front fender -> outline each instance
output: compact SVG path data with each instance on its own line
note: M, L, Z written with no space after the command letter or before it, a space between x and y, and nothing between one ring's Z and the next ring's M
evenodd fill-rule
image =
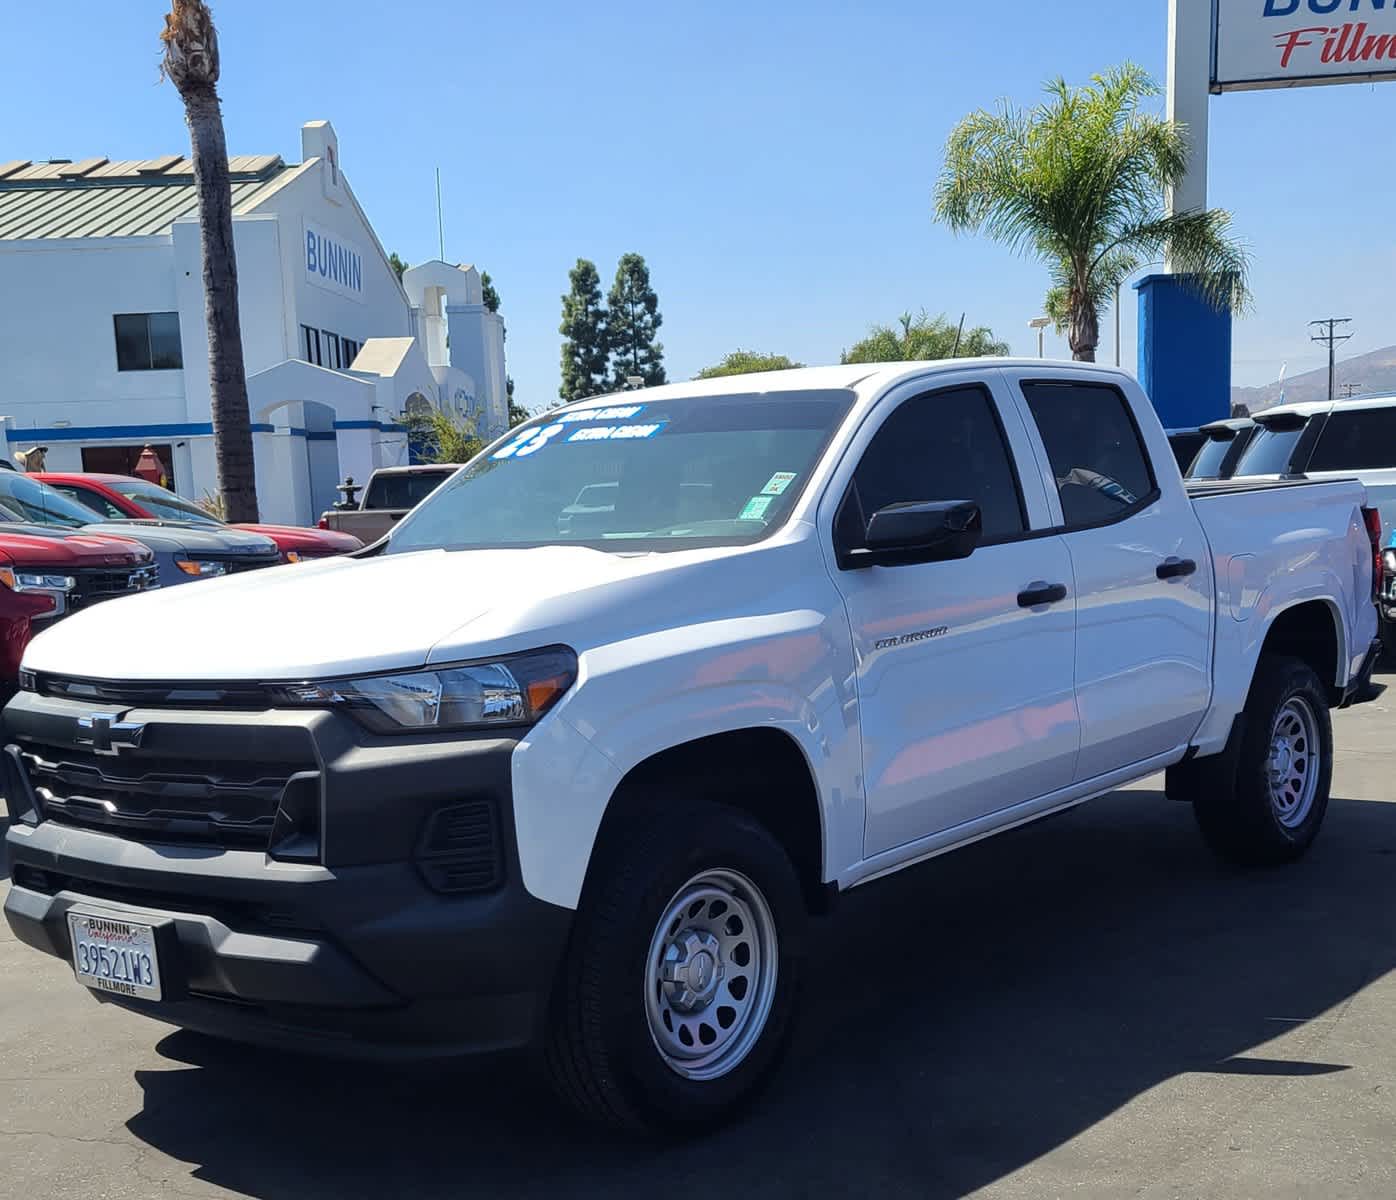
M616 789L629 772L658 753L705 737L759 727L779 728L796 742L811 770L820 809L826 880L861 857L863 829L861 762L848 628L831 615L809 611L726 620L648 635L583 653L575 691L515 750L515 827L525 887L539 899L576 908L598 829ZM572 777L543 765L545 740L572 765Z

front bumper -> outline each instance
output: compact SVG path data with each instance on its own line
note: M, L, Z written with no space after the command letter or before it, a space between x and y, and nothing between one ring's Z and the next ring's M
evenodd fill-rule
M122 721L146 725L138 747L110 758L100 770L137 777L177 745L181 764L263 752L268 762L304 752L319 781L318 849L307 853L307 838L289 842L306 861L277 861L264 848L210 844L189 820L170 823L176 835L92 825L81 810L47 818L43 796L17 794L30 780L7 756L7 794L15 820L6 838L12 883L4 915L20 940L56 957L71 958L67 914L73 908L160 926L165 998L156 1003L102 994L100 998L170 1023L234 1039L349 1056L397 1058L467 1053L523 1046L535 1041L573 913L530 896L520 881L510 791L512 739L443 737L418 740L375 738L339 714L136 709L121 712ZM94 704L21 693L5 711L7 741L57 756L66 738L81 755L78 721ZM483 811L492 812L491 865L462 873L438 843L444 814ZM450 827L474 844L482 833L473 823Z

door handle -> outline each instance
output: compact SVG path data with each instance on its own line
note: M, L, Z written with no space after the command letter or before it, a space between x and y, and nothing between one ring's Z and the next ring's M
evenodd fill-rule
M1157 577L1162 580L1184 577L1191 575L1198 569L1195 560L1170 557L1156 567Z
M1067 589L1063 583L1050 584L1035 582L1017 595L1017 604L1023 608L1029 608L1056 603L1066 599Z

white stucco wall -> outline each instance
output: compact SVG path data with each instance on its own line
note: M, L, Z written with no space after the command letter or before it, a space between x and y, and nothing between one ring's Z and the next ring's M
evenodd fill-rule
M113 318L116 313L176 311L179 307L170 241L164 238L84 239L78 252L70 239L0 241L0 414L13 416L15 428L52 426L54 419L66 419L76 426L104 426L130 423L134 413L143 423L184 421L184 371L118 372Z
M466 386L473 397L497 386L499 401L481 424L505 424L502 322L479 308L478 273L435 264L466 280L447 299L468 304L470 312L451 311L451 364L440 371L418 347L387 380L325 369L318 376L274 371L303 355L302 324L363 344L373 338L416 337L418 322L411 303L341 169L337 137L328 122L312 122L302 129L303 163L280 176L253 212L234 217L244 354L253 424L266 424L265 411L275 398L331 405L335 437L306 450L306 422L303 409L279 409L269 430L254 433L259 497L264 519L309 524L319 516L329 475L366 477L375 466L406 462L405 435L391 426L410 392L418 389L439 405ZM6 417L2 455L43 439L52 469L81 470L83 445L170 444L177 491L195 500L216 491L198 221L186 217L161 236L0 241L0 417ZM117 371L114 313L178 312L183 370ZM307 261L307 233L354 259L353 287L332 278Z

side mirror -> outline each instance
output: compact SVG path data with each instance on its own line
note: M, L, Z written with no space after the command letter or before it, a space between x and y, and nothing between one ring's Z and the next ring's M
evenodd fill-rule
M982 534L982 518L979 506L971 501L898 502L877 510L868 521L864 547L845 552L846 565L851 568L904 565L959 559L969 556L978 544Z

